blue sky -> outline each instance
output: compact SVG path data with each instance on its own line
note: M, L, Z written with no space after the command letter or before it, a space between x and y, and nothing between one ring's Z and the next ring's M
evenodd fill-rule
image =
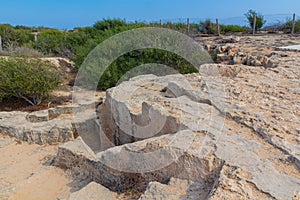
M79 26L86 26L91 25L97 20L105 18L120 18L129 21L159 21L159 19L196 18L202 19L219 17L225 21L233 17L238 17L243 18L243 14L250 9L254 9L265 15L278 14L290 14L295 13L300 16L300 0L213 0L215 1L207 0L84 0L62 0L58 1L52 0L2 0L0 3L0 23L9 23L14 25L45 26L63 29L68 29Z

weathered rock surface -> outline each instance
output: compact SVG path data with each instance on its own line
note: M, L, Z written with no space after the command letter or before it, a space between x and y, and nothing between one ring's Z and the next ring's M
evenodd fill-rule
M27 121L29 113L23 112L0 112L0 131L1 131L20 140L25 141L32 143L41 144L39 145L60 142L66 142L74 139L74 132L71 124L72 120L71 116L66 116L48 121L41 120L36 114L34 118L32 114L29 121ZM38 121L40 123L35 123Z
M287 61L290 62L290 58L298 54L298 52L290 52L286 51L289 49L297 48L299 41L298 37L291 37L287 35L268 35L264 36L243 36L239 37L239 41L235 43L222 42L227 40L227 36L223 39L219 37L199 38L195 39L200 43L215 57L215 61L218 61L223 64L241 64L251 66L262 66L268 68L275 68ZM287 48L282 48L282 46L287 46ZM217 60L219 56L221 59ZM265 58L262 61L261 58Z
M275 68L278 66L278 62L275 62L270 56L264 55L253 55L249 53L245 53L243 52L239 49L233 46L225 46L217 45L215 46L206 46L206 49L212 54L216 55L215 61L218 63L227 64L241 64L249 66L262 66L266 68Z
M203 158L197 150L186 152L178 147L185 144L191 140L193 136L192 132L184 131L171 137L163 136L117 147L109 149L101 153L95 154L86 146L80 137L74 142L70 142L62 146L59 151L56 161L56 165L69 168L74 168L75 173L86 173L87 177L109 188L114 191L120 192L124 192L133 188L142 191L146 188L147 184L152 181L158 181L166 184L171 177L194 180L195 181L204 179L207 183L206 187L211 187L222 165L222 161L216 158ZM196 137L202 138L204 134L200 134ZM156 159L155 163L152 159ZM154 152L153 155L149 153Z
M74 140L74 137L77 137L78 128L82 131L88 131L89 122L97 118L95 115L90 115L89 110L95 111L95 102L91 102L87 101L83 96L79 104L60 106L46 110L37 111L32 113L15 111L13 112L0 112L0 132L3 132L20 140L32 143L41 144L39 145L61 142L66 142ZM73 119L73 112L81 112L81 118L76 120Z
M132 189L143 191L148 189L141 199L162 199L166 197L177 199L181 195L187 195L187 199L290 199L297 193L300 187L299 160L299 115L298 111L299 81L294 77L299 76L299 72L293 65L288 69L280 66L275 70L242 66L204 65L199 69L205 72L209 70L218 73L207 76L196 74L183 76L173 75L158 77L152 75L137 77L108 91L106 100L98 109L99 124L98 130L99 146L103 145L103 151L95 152L87 145L89 141L84 138L62 145L59 150L55 163L58 166L69 168L77 173L86 173L86 178L95 181L116 192L125 192ZM200 185L198 190L198 196L189 196L189 186L186 181ZM176 190L176 193L163 193L167 190ZM276 84L276 77L281 79L281 84ZM287 110L291 110L293 115L288 114Z
M154 200L152 199L162 200L166 199L171 200L175 200L182 199L180 200L197 199L207 199L209 191L205 187L203 183L197 182L193 182L186 180L171 178L168 184L169 185L162 184L158 182L152 182L148 184L146 191L139 199L140 200Z

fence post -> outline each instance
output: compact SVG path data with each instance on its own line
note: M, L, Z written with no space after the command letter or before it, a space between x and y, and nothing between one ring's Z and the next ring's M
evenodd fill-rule
M296 19L296 15L294 12L293 16L292 29L292 34L296 33L295 32L295 27Z
M216 18L216 23L218 34L219 37L221 35L220 30L219 20L220 19Z
M38 36L37 38L38 34L34 34L34 42L37 42L38 40Z
M189 36L190 30L190 18L187 18L187 33Z
M160 27L162 27L162 19L160 19Z
M0 35L0 53L2 50L2 37Z
M255 35L256 27L256 21L257 19L255 14L254 16L253 29L253 35Z

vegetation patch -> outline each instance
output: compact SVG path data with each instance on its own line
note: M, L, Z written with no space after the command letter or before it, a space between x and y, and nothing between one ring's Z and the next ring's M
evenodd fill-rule
M49 62L46 62L39 59L31 59L11 57L11 58L6 57L2 57L0 60L0 101L4 98L17 97L25 100L32 105L37 105L41 103L43 99L49 95L49 93L59 86L60 82L60 78L58 73L54 69Z

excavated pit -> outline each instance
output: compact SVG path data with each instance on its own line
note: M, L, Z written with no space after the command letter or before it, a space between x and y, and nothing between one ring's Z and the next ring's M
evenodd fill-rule
M207 133L203 130L191 130L189 126L194 127L180 119L183 114L171 114L168 109L162 109L153 104L147 98L137 101L134 109L128 104L127 97L118 94L117 88L107 91L105 101L97 108L97 118L89 120L83 120L84 124L77 124L76 128L79 132L80 137L73 142L66 143L60 148L54 165L65 168L70 169L76 174L85 174L87 179L97 182L115 192L123 192L134 189L142 192L146 190L148 183L153 182L159 182L166 185L172 177L185 180L189 180L203 185L203 192L208 194L212 189L224 162L220 159L214 156L212 152L206 152L205 157L203 152L198 152L197 148L190 151L187 148L191 145L196 147L202 144L207 138ZM200 100L193 94L184 90L178 86L171 85L166 81L148 88L152 88L152 93L157 93L161 101L169 105L170 109L177 100L177 96L185 101L186 104L193 101L193 104L203 104L205 108L209 110L214 108L201 98ZM166 97L166 92L174 91L176 96ZM174 76L170 76L174 81L181 78ZM177 106L184 112L185 107ZM215 147L211 146L207 151L211 151ZM153 76L147 76L151 79L157 79ZM143 155L151 154L148 158ZM186 112L192 112L187 109Z
M130 149L131 144L115 147L99 153L95 155L92 151L86 150L87 147L80 137L75 142L76 144L72 143L66 144L61 147L56 158L55 165L64 168L71 169L74 174L85 174L84 179L97 182L113 191L120 193L135 189L134 190L141 192L145 191L149 182L159 182L166 185L172 177L204 184L205 190L202 192L208 192L207 195L212 189L218 177L224 163L223 161L213 156L205 158L203 158L198 155L192 155L188 153L181 152L177 149L167 149L166 151L179 154L180 157L169 165L159 169L149 172L134 173L129 170L133 167L128 163L137 158L134 156L130 157ZM156 146L155 141L148 143L146 141L137 142L132 145L141 145L142 151L153 151L152 145ZM145 167L145 163L138 163L139 160L135 160L136 165L135 168ZM169 153L165 153L164 157L168 160Z

